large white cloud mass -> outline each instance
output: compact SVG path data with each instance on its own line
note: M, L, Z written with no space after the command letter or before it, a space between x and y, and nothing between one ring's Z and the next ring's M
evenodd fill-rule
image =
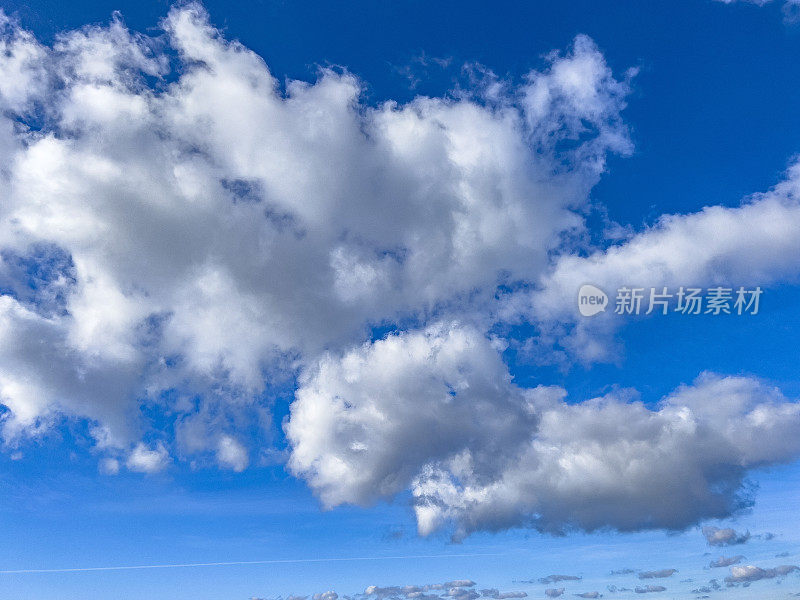
M621 116L633 72L615 76L592 41L580 35L568 51L551 54L518 85L490 77L444 97L370 105L362 100L360 80L343 70L321 69L315 82L277 81L259 56L214 30L200 5L173 8L156 38L132 33L119 21L62 34L48 47L0 14L0 394L3 442L10 447L43 433L64 418L88 421L103 472L159 472L178 459L207 455L224 469L243 471L256 455L244 432L269 436L269 385L299 379L286 430L289 470L308 481L325 505L367 504L410 491L421 534L452 526L458 534L523 525L554 532L569 528L681 528L705 518L727 516L748 503L741 491L747 469L792 459L800 450L798 405L755 379L704 375L650 409L623 392L580 403L553 386L524 389L514 384L502 357L505 340L487 335L498 322L530 321L580 359L604 358L613 316L575 325L574 294L583 282L611 286L638 278L646 285L728 282L764 284L797 277L800 245L799 166L778 187L738 208L711 207L695 215L674 215L612 247L585 250L583 213L609 153L629 153L632 147ZM162 431L144 416L156 410L171 424ZM398 331L372 342L375 326Z
M703 374L691 385L680 387L652 410L624 391L578 403L570 403L560 387L516 388L494 354L491 340L458 325L396 335L338 357L326 356L300 385L286 432L295 446L289 466L308 481L328 506L344 502L364 504L411 487L420 534L427 534L452 523L457 535L524 525L557 533L573 527L588 530L612 527L623 531L650 528L682 529L702 519L728 516L749 504L741 485L747 469L789 460L800 454L800 404L787 401L778 391L750 378Z
M536 277L564 233L582 226L575 211L602 170L606 152L630 150L620 116L628 84L616 80L589 38L579 37L570 53L553 57L544 72L531 72L523 85L480 84L471 97L420 98L408 104L361 105L359 80L347 73L322 70L314 84L291 80L282 87L259 57L237 43L224 40L198 5L171 10L159 39L132 34L117 18L107 28L91 27L64 34L47 48L4 16L0 76L2 177L0 181L1 310L0 395L9 411L2 426L6 440L41 427L55 414L79 415L96 421L107 445L130 445L138 435L132 415L141 401L155 400L164 389L191 389L204 396L225 386L225 397L257 394L271 369L292 370L295 360L363 339L370 325L444 311L479 314L474 308L491 298L498 282ZM228 464L242 465L221 438ZM185 424L197 430L197 418Z

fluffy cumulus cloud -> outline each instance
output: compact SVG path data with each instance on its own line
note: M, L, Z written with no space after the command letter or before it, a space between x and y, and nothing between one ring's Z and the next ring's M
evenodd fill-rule
M513 459L517 445L522 444L536 424L536 416L526 408L526 392L514 386L499 355L487 339L470 328L442 325L420 332L393 335L340 356L326 356L301 382L286 431L293 448L288 467L296 474L307 479L328 507L345 502L367 504L407 489L414 479L441 461L453 461L466 473L476 471L490 478L500 461Z
M752 379L705 374L691 385L679 387L653 410L622 392L578 403L567 403L563 389L548 387L521 390L510 381L490 339L464 327L450 325L415 333L397 334L337 357L327 356L301 383L286 432L294 448L289 467L306 479L327 505L347 502L365 505L411 486L421 535L452 524L458 534L526 525L549 531L578 527L589 531L610 526L624 531L645 528L681 529L703 518L725 517L750 503L741 486L748 468L792 459L800 450L800 405L787 401L778 391ZM674 570L644 574L648 577L669 576Z
M633 73L613 74L593 41L583 35L514 85L490 78L445 97L365 104L360 80L343 70L321 69L313 82L277 80L259 56L220 35L199 5L186 4L171 10L155 38L130 32L120 20L61 34L47 47L4 16L0 17L0 390L3 441L11 448L67 419L86 419L105 473L163 471L175 460L205 460L236 472L247 468L270 429L270 389L278 384L299 382L285 427L289 471L306 480L325 506L366 505L410 491L421 534L451 527L457 535L524 525L547 531L686 527L703 519L726 517L749 503L741 485L749 469L790 460L800 452L800 407L756 379L706 374L648 408L626 391L585 401L554 387L516 386L502 357L507 341L488 334L498 322L525 320L552 334L573 319L578 284L768 283L798 276L800 165L777 187L737 208L710 207L694 215L675 215L619 243L577 256L575 240L586 239L582 214L609 155L632 150L621 116ZM613 317L604 314L557 342L588 360L600 359ZM479 594L470 585L452 585L449 596L468 600ZM374 328L393 332L374 341Z
M477 584L469 578L438 583L432 583L421 585L398 585L386 586L370 585L361 593L341 596L349 600L476 600L480 598L491 598L495 600L502 600L519 599L527 597L527 593L523 591L500 591L496 589L484 589L479 592L473 589ZM334 590L312 595L313 600L337 600L340 596ZM305 600L308 596L288 596L277 600Z
M502 592L496 589L483 589L480 593L474 589L477 583L468 579L421 585L388 586L384 587L372 585L367 587L364 592L356 597L362 600L474 600L480 598L492 598L496 600L505 600L523 598L527 597L527 593L518 591Z
M207 452L224 467L239 470L249 462L235 435L235 424L272 379L288 378L325 348L340 348L365 339L372 325L444 312L479 321L498 284L537 277L564 234L582 227L578 209L602 171L607 152L629 152L630 146L620 115L628 89L625 77L616 80L592 41L580 36L568 52L552 55L542 71L531 71L519 86L481 85L459 95L369 106L360 102L362 83L345 71L321 70L315 82L290 81L282 85L258 56L214 30L201 6L188 4L170 11L160 36L148 37L129 31L120 20L59 35L52 46L43 45L5 16L0 17L0 310L0 397L5 408L2 433L7 443L45 430L63 415L91 420L105 448L133 449L145 426L137 413L143 402L157 405L180 423L177 453Z
M725 578L726 582L735 584L742 583L748 583L765 579L773 579L783 577L795 572L800 571L800 567L792 565L783 565L772 568L762 568L751 565L745 566L736 566L731 568L731 575Z
M702 533L706 540L709 546L730 546L743 544L747 542L751 536L749 531L743 532L738 532L732 528L720 528L712 526L706 526L702 528Z
M127 459L126 466L131 470L146 473L155 473L163 470L169 465L169 455L163 444L159 443L153 449L149 448L143 443L139 443L134 448Z

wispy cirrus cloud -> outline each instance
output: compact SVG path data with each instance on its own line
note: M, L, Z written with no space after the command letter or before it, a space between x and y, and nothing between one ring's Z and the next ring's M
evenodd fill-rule
M737 564L744 560L745 556L740 555L729 557L721 557L711 562L709 565L710 568L715 568L726 567Z
M666 578L670 577L678 571L675 569L659 569L661 570L647 571L643 571L638 574L638 579L645 579Z
M779 0L774 4L780 4L784 17L787 22L795 22L800 16L800 0ZM750 4L762 7L773 3L773 0L715 0L727 4L734 4L738 3L745 4Z

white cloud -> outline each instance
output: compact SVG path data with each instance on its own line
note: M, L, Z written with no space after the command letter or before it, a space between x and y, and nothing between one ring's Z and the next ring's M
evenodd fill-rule
M474 329L441 325L424 331L397 335L352 350L342 356L327 355L302 380L285 430L293 450L288 464L292 472L307 479L328 507L343 503L367 504L407 489L411 480L429 463L461 455L487 473L526 437L535 425L535 418L526 410L523 391L512 385L505 366L492 346Z
M286 430L291 447L289 468L317 492L325 505L368 504L411 490L421 534L452 525L457 534L529 525L543 530L681 528L703 519L728 516L746 503L740 488L747 469L793 459L800 449L798 406L755 379L706 375L649 409L622 392L574 405L559 388L515 386L499 353L505 342L485 337L492 319L524 318L544 324L569 320L577 285L589 281L605 287L635 277L650 285L723 280L760 284L797 277L800 165L776 189L737 209L712 207L694 215L664 217L658 225L590 258L573 257L564 240L582 232L581 211L611 152L631 151L621 114L633 72L616 79L598 49L584 35L515 87L490 78L462 94L372 106L362 103L360 81L349 73L322 69L316 82L278 82L260 57L214 30L200 6L190 4L171 10L159 42L130 32L119 22L63 34L48 48L3 17L0 62L0 286L9 292L0 296L0 400L7 409L1 434L8 445L47 430L61 415L89 420L98 449L125 458L128 470L156 473L177 458L207 452L224 468L244 470L251 454L242 422L268 423L265 383L301 377ZM175 438L147 447L141 405L163 411L175 425ZM513 294L501 310L493 310L498 284L540 283L533 294ZM366 344L373 325L409 326L415 329ZM35 286L27 285L21 266L32 262L44 267ZM602 357L606 343L591 344L588 359ZM599 332L577 328L590 340Z
M749 504L741 485L748 469L791 460L800 454L800 405L786 400L778 391L752 379L705 374L662 400L653 410L622 392L578 403L567 403L563 389L542 387L524 390L512 384L490 340L466 327L442 326L421 332L394 335L338 356L329 355L303 377L286 431L293 448L289 468L308 481L327 506L345 503L368 504L411 487L420 534L426 535L445 526L453 526L456 535L525 525L556 533L567 528L635 530L649 528L682 529L703 519L727 517Z
M170 462L170 458L168 452L163 444L159 443L153 448L148 448L145 444L140 442L133 449L130 453L126 461L126 466L129 470L144 473L156 473L166 469Z
M796 256L800 253L800 163L796 163L789 169L785 179L767 193L755 195L740 207L711 206L691 215L663 215L656 224L622 242L584 257L570 253L561 254L533 292L508 295L499 318L510 320L522 318L540 324L545 333L556 336L558 345L586 361L607 360L614 349L608 339L622 319L609 310L589 319L580 317L575 305L578 289L585 283L596 285L610 295L613 303L615 291L622 286L660 289L665 286L674 292L678 287L708 287L714 285L765 287L778 282L797 281L800 269ZM564 329L567 324L574 324L573 331L562 337L554 331Z
M747 378L723 377L708 374L664 399L656 411L617 394L576 404L566 404L557 392L539 395L532 404L540 419L539 428L517 457L490 482L469 481L469 477L459 472L456 478L440 466L423 473L413 488L419 503L417 510L429 530L452 519L463 532L528 524L547 530L577 527L589 530L611 527L621 530L652 528L680 529L705 518L727 516L748 504L740 486L748 468L794 459L800 451L800 444L792 440L800 428L800 405L786 401L775 391Z
M466 579L420 585L385 586L369 585L362 594L347 595L343 598L353 598L359 600L466 600L475 600L480 597L491 598L495 600L507 600L523 598L527 597L527 593L520 591L501 592L494 588L482 589L480 593L472 589L477 585L474 581ZM339 596L335 591L324 592L312 595L313 600L336 600ZM305 596L286 596L286 600L305 600Z
M643 571L638 574L639 579L644 579L665 578L670 577L678 571L675 569L660 569L662 570L648 571Z
M115 475L119 473L120 467L119 461L115 458L102 458L99 464L99 468L100 472L106 475Z
M740 533L731 528L720 528L712 526L706 526L702 528L702 533L706 540L709 546L714 546L718 547L744 544L749 540L751 536L749 531Z
M800 6L800 0L783 0L782 5L782 9L786 20L791 22L796 20L798 16L798 9ZM772 3L773 0L715 0L727 4L733 4L738 3L753 4L760 7L765 6Z
M738 556L726 557L723 556L713 561L709 564L709 568L717 568L726 567L740 563L745 557L741 555L736 555Z
M731 583L745 583L757 581L764 579L773 579L779 577L783 577L797 571L800 571L800 567L792 565L784 565L773 568L769 568L765 569L751 565L745 566L737 566L731 567L731 575L725 578L725 581Z
M220 465L236 472L240 472L247 468L249 461L247 450L240 442L231 436L223 435L219 440L217 452L217 458Z
M0 61L0 159L0 285L15 292L0 298L0 397L9 410L3 429L6 442L45 430L56 414L91 420L107 448L130 448L150 425L136 415L142 402L156 405L182 425L179 453L209 451L230 424L252 408L268 377L289 378L326 349L340 349L364 340L372 325L411 319L427 321L434 312L480 322L499 282L537 278L563 233L582 228L579 208L602 171L607 152L628 152L630 145L620 115L628 89L627 77L617 81L590 39L578 36L571 51L554 55L518 87L482 84L460 95L370 106L360 102L361 82L346 72L321 70L315 82L288 81L283 89L259 56L220 35L197 4L172 9L163 24L165 35L157 40L128 31L119 20L59 35L53 47L46 47L3 16ZM32 293L13 264L34 260L52 265ZM191 425L212 441L192 447ZM22 126L44 114L43 128ZM165 389L179 400L164 404ZM185 399L197 395L202 406Z
M32 99L43 92L46 84L46 72L44 62L46 58L46 51L34 38L30 33L20 29L4 14L0 12L0 52L3 56L0 66L0 105L4 110L23 111L31 108L30 104Z

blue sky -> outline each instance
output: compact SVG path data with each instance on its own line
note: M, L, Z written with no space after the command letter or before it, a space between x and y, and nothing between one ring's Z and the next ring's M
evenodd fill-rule
M474 581L433 591L466 600L472 590L520 591L535 599L597 592L607 598L696 598L713 577L721 586L711 598L786 598L800 590L798 572L777 577L769 568L800 565L797 341L799 286L800 29L789 2L405 2L359 2L343 6L266 1L231 4L1 2L5 56L0 61L0 312L0 402L3 406L0 463L0 598L283 598L335 591L342 597L363 594L367 587ZM764 288L757 315L577 316L574 297L582 283L598 284L612 299L618 286ZM702 526L750 534L741 544L712 545ZM731 567L708 568L712 559L741 556ZM555 573L581 578L538 582ZM641 574L676 569L662 578Z

